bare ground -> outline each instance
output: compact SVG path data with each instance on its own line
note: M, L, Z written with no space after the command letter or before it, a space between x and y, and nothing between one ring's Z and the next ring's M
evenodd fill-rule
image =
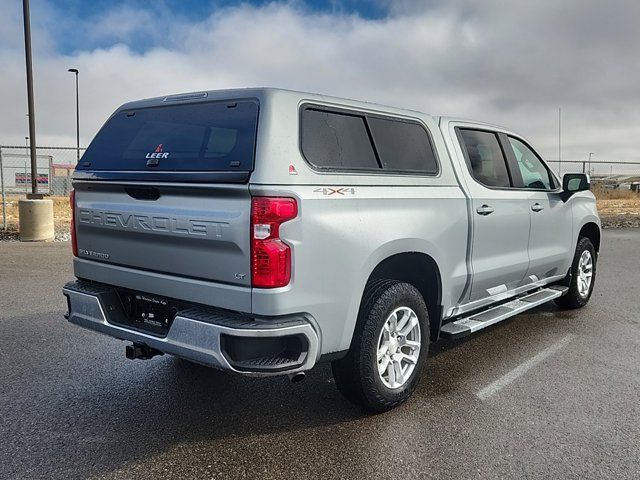
M594 193L597 199L597 207L603 223L603 227L608 228L631 227L640 227L640 194L627 190L607 190L599 188L594 188Z

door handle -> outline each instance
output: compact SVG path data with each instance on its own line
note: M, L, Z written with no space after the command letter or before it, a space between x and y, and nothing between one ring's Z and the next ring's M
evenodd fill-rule
M541 204L537 203L536 203L531 206L531 210L534 212L539 212L543 210L544 208Z
M493 213L494 209L488 205L484 204L482 206L477 208L476 211L479 214L485 216L490 214Z

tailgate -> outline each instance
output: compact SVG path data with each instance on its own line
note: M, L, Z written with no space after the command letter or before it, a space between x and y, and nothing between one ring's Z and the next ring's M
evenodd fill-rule
M247 185L224 185L116 184L109 182L84 182L75 182L76 226L79 258L178 277L182 277L239 286L250 287L250 219L251 199ZM148 291L153 292L151 275Z

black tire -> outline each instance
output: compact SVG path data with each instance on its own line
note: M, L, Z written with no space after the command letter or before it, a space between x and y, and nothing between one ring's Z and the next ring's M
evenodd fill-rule
M581 237L578 241L571 268L571 275L568 292L561 297L555 299L555 303L562 308L571 309L583 308L588 302L593 291L596 277L596 272L597 256L592 243L588 237ZM587 295L581 295L578 287L579 277L579 263L584 251L590 252L593 263L591 282Z
M428 353L429 339L429 321L427 309L423 297L417 289L409 284L393 280L379 280L369 285L366 289L349 352L345 357L331 363L333 374L338 390L351 401L373 412L382 412L390 410L407 400L417 386L424 363ZM378 361L377 356L380 333L387 319L395 309L401 307L409 307L416 314L420 327L421 344L418 359L412 372L402 386L397 388L390 388L384 384L378 373Z

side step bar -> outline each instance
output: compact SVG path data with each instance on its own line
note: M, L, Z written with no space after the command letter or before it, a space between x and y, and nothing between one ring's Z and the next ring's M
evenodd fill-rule
M472 333L528 310L561 296L569 289L564 286L552 286L535 291L516 298L508 302L468 316L446 324L441 327L441 336L450 339L455 339L467 336Z

